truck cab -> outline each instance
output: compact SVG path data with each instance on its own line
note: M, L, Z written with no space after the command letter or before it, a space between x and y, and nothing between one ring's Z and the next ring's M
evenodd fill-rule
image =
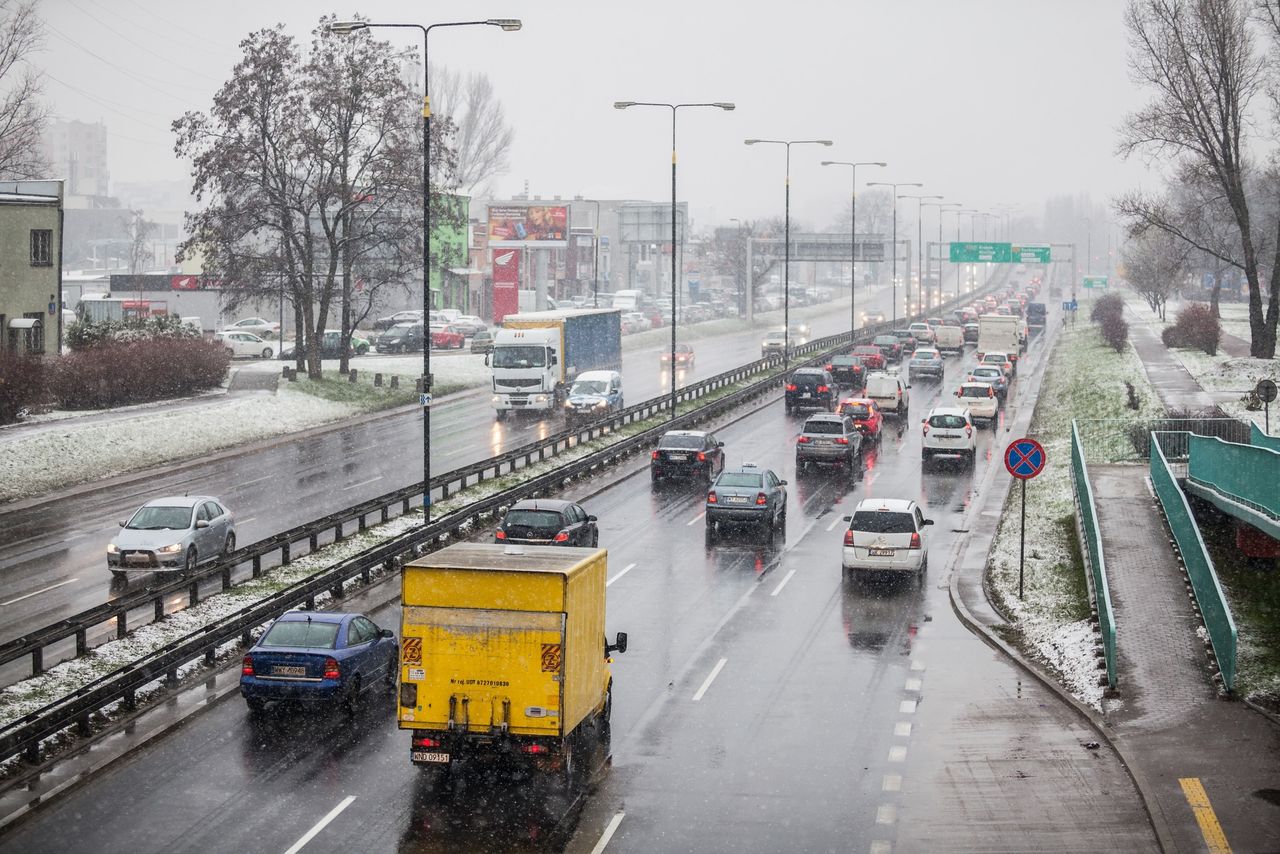
M559 330L554 328L532 329L504 329L496 331L492 352L487 355L486 362L493 370L494 403L499 419L512 410L549 410L558 405L561 370L559 366Z

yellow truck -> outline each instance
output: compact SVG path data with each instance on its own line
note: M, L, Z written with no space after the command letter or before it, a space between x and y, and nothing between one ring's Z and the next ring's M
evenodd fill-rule
M457 762L524 761L549 774L567 791L575 787L590 750L607 739L611 704L611 653L626 651L626 633L618 633L614 645L605 638L607 553L604 549L459 543L405 564L402 574L402 608L398 727L411 733L410 758L415 765L446 772Z

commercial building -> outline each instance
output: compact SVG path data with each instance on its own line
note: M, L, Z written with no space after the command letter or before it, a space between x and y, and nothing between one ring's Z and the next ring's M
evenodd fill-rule
M57 353L61 334L61 270L63 186L61 181L0 181L0 344L10 353L36 354Z

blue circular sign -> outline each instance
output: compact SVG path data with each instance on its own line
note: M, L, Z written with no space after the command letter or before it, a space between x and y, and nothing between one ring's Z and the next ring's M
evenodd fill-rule
M1025 480L1033 478L1042 472L1047 462L1047 456L1042 446L1035 440L1028 438L1020 438L1010 443L1005 450L1004 461L1007 469L1013 477Z

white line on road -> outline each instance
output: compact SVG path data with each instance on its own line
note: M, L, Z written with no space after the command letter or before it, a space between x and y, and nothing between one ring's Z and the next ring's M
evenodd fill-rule
M343 487L343 491L347 491L371 484L383 479L383 476L379 476L369 480Z
M622 577L633 568L636 566L636 563L631 563L611 578L607 580L606 587L610 585Z
M688 522L687 521L686 526L691 526L696 523L700 520L705 516L705 511L700 513L694 517Z
M842 520L841 516L837 515L826 529L829 532L835 528Z
M883 824L887 825L895 823L896 819L896 808L892 805L882 805L877 809L876 824Z
M727 658L721 658L714 667L701 686L691 699L694 701L700 701L716 677L727 662Z
M901 775L895 774L888 774L883 776L882 790L887 792L894 791L900 791L901 787L902 779Z
M922 680L915 678L908 678L905 683L905 691L917 692L921 691L922 685Z
M926 668L923 662L918 660L913 660L909 668L913 671L924 671Z
M871 843L869 850L869 854L891 854L892 846L890 842L885 840L876 840Z
M771 593L770 596L777 596L792 577L796 574L796 570L791 569L784 577L781 581Z
M904 700L900 702L900 713L907 714L911 714L916 711L917 701L913 700Z
M247 517L249 518L235 520L235 525L245 525L256 520L256 517Z
M296 854L355 800L355 796L347 796L332 810L287 850L284 854Z
M591 854L601 854L613 836L625 815L625 812L619 810L613 817L605 829L602 835L591 852Z
M912 722L904 721L895 724L894 731L894 735L900 737L910 737L912 730Z
M71 578L44 588L4 602L0 602L0 607L11 605L66 585L78 581L78 578Z
M888 761L898 763L905 762L907 754L907 750L906 746L896 745L890 748L888 755Z
M274 478L277 475L268 475L242 482L238 485L243 487Z

